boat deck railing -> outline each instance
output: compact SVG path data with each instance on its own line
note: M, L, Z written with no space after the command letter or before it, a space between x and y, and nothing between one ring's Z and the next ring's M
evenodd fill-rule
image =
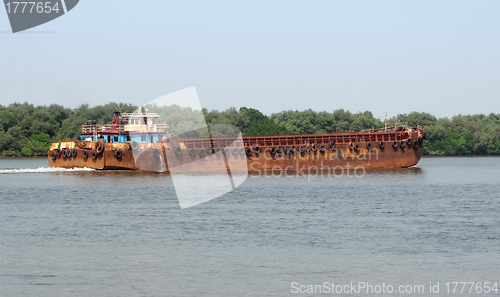
M398 126L399 127L403 127L403 128L408 130L408 123L406 122L396 122L392 123L387 123L387 127L383 127L375 129L376 131L373 132L392 131L397 131ZM361 130L360 132L370 132L374 129L363 129L365 130Z
M113 132L168 132L168 126L165 124L154 124L146 126L147 125L125 125L121 124L117 125L116 124L112 125L97 125L87 124L82 126L82 133L88 134L90 133Z
M121 113L122 117L136 117L140 118L145 117L154 118L158 118L159 116L159 114L157 113Z

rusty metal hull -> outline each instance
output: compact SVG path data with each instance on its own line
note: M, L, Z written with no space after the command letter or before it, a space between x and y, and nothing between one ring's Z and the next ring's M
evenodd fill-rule
M165 143L145 143L140 145L139 150L140 154L134 154L129 143L62 142L53 144L48 157L50 167L75 168L90 168L102 170L127 170L170 171L173 167L177 171L187 171L264 170L287 170L353 168L401 168L414 166L420 161L422 150L422 139L426 134L420 127L407 130L378 132L301 135L288 135L243 137L238 140L228 137L174 139ZM224 153L224 148L239 149L237 153ZM97 151L99 145L103 146L102 151L92 159L92 154ZM199 151L204 150L208 152L207 147L211 152L200 156ZM160 157L152 152L156 147L160 152ZM232 160L241 162L231 162L237 166L228 166ZM67 156L65 151L72 151L71 156ZM217 147L221 150L218 154ZM292 147L296 150L290 151Z

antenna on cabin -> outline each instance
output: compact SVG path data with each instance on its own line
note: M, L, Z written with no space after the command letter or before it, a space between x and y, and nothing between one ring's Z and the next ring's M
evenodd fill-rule
M383 131L387 131L387 112L385 112L385 130Z

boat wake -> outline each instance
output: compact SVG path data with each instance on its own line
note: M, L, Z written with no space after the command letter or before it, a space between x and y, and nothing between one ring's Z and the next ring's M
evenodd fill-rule
M34 173L49 173L68 172L82 172L95 171L94 169L88 168L72 168L74 169L59 168L39 167L40 168L36 168L14 169L0 169L0 174L13 174Z

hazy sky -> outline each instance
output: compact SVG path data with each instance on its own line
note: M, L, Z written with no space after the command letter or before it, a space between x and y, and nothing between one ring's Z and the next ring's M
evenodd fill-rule
M464 114L500 112L500 1L289 1L186 1L150 1L80 0L79 4L67 14L51 22L21 33L11 34L6 11L0 11L0 105L26 101L46 105L55 103L74 108L83 103L95 105L113 101L143 104L168 93L196 85L202 105L210 110L245 106L256 108L268 114L284 110L333 110L342 108L355 112L369 110L380 119L386 110L390 116L415 111L426 111L440 117Z

